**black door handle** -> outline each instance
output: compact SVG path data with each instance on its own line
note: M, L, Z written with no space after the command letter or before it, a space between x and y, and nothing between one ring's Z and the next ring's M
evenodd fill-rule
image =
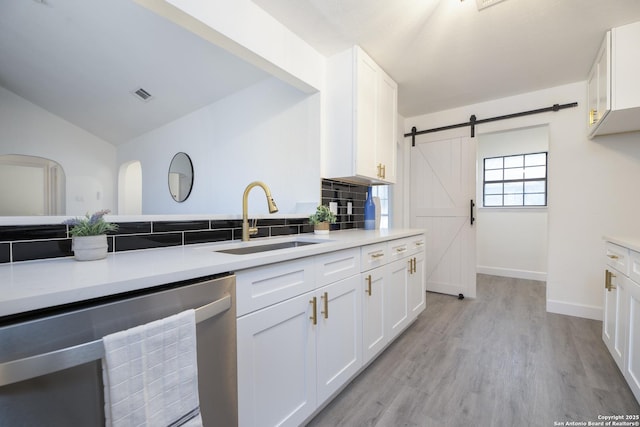
M475 204L472 198L470 201L470 224L472 227L475 221L474 214L474 208Z

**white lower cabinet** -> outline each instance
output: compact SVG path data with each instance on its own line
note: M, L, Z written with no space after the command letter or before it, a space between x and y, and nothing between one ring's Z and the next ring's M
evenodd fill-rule
M237 322L238 369L238 417L240 426L292 426L301 424L316 408L316 345L315 328L309 319L312 313L312 308L309 302L313 294L308 293L241 317Z
M640 402L640 262L640 252L610 242L606 242L606 261L604 281L604 305L602 338L604 342L630 387L636 399Z
M239 426L298 426L314 412L316 408L359 371L362 365L362 297L359 273L347 278L237 318L238 372L238 398ZM265 282L275 280L271 267L265 267L263 274ZM277 265L276 274L286 271L286 266ZM327 256L316 257L318 262L326 262ZM284 275L282 280L287 284L289 275ZM251 273L254 278L257 273L253 269ZM355 265L359 266L359 256ZM292 262L292 267L300 263Z
M385 298L385 319L387 327L387 333L389 337L393 337L401 332L409 324L408 305L409 262L408 259L400 259L387 265L389 281Z
M385 267L379 267L366 272L361 275L361 281L363 285L363 302L362 306L363 316L362 328L363 332L363 363L367 363L376 355L383 350L389 341L389 336L386 330L385 313L384 311L388 280Z
M627 357L623 373L637 400L640 402L640 284L630 280L628 288L628 324L629 328L628 332L627 353Z
M377 244L363 247L361 251L363 295L363 358L365 364L373 358L407 327L425 308L426 287L425 268L424 235L414 237L389 241L386 245Z
M426 308L426 282L425 259L425 255L424 250L415 254L409 261L413 263L413 267L408 277L409 281L407 292L408 293L407 297L409 314L409 320L411 321L417 318L417 316Z
M398 335L402 332L424 307L424 277L424 251L411 249L413 242L403 242L399 239L236 272L237 286L244 289L237 292L238 304L242 309L237 320L238 372L238 417L240 426L298 426L307 421L315 411L342 388ZM397 248L393 257L388 247Z
M624 371L624 362L626 338L626 306L625 302L627 299L627 278L619 271L615 269L606 269L605 274L604 309L603 322L603 341L609 350L620 370Z
M319 292L317 312L318 317L316 330L317 340L317 399L319 404L327 399L353 376L357 373L362 365L362 298L360 284L360 276L357 275L325 287Z

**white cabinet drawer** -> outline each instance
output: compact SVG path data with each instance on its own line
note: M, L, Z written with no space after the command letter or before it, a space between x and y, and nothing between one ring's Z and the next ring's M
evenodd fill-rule
M388 249L390 260L389 262L391 262L409 255L410 251L409 249L411 241L407 238L406 238L404 239L393 240L388 242Z
M426 236L424 234L417 236L413 236L408 238L409 244L408 249L410 254L414 254L425 251L426 240Z
M629 251L628 249L610 242L606 242L606 261L607 265L618 270L620 272L628 276L629 274Z
M313 258L303 258L301 259L238 271L236 277L237 314L238 318L243 315L315 289L316 283L315 264Z
M320 255L315 258L316 270L316 288L341 280L359 273L360 271L360 252L359 248L354 248Z
M635 283L640 283L640 252L635 252L637 251L630 250L629 255L629 276Z
M364 246L361 249L361 271L366 271L370 269L378 267L385 264L389 262L389 258L387 248L387 242L380 243Z
M416 236L413 236L406 238L394 240L388 242L388 249L390 260L389 262L392 262L403 257L413 255L424 251L425 245L425 235L420 235Z

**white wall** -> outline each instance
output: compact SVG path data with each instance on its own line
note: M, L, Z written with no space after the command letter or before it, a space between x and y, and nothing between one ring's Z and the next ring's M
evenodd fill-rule
M537 152L544 152L548 150L548 126L538 126L536 127L490 133L480 133L477 138L477 177L476 214L477 272L486 274L546 281L547 261L547 207L537 208L530 207L522 208L486 208L482 206L483 194L483 158Z
M549 125L549 158L547 276L547 311L598 319L602 318L603 235L609 234L639 238L640 234L637 213L640 209L640 200L634 193L635 184L640 178L640 133L614 135L588 140L587 135L586 81L571 84L426 115L405 119L405 133L409 132L412 126L423 129L467 121L472 113L480 119L576 101L579 107L479 125L478 132L486 133L532 126Z
M143 214L161 213L172 214L241 214L243 189L252 181L259 180L268 184L281 213L296 213L297 202L310 202L314 207L320 199L320 94L308 95L297 90L275 78L271 78L146 134L118 147L118 165L138 159L142 164ZM183 151L191 157L194 169L194 185L191 195L184 203L176 203L168 192L167 174L171 160L177 151ZM268 214L267 205L261 189L253 189L250 198L249 214Z
M325 58L294 33L250 0L167 0L175 9L168 7L166 3L153 0L136 0L140 3L176 22L241 58L305 92L312 93L323 88L325 72ZM195 19L187 19L184 14L189 15Z
M0 154L21 154L48 158L57 162L63 167L66 178L66 215L81 215L103 209L115 211L116 151L114 146L5 89L0 86Z

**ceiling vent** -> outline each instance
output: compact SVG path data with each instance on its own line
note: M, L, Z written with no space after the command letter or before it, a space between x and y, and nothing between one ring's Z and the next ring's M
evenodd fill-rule
M477 8L479 11L504 1L505 0L476 0L477 6Z
M144 102L147 102L154 98L153 97L153 96L143 88L139 88L131 92L135 97Z

